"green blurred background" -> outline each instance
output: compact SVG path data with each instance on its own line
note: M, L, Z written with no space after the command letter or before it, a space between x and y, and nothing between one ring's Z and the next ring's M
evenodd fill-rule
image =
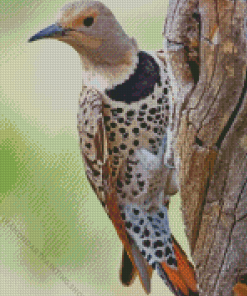
M129 288L121 287L118 275L122 251L121 244L112 225L85 178L78 142L76 122L77 104L82 82L82 71L77 53L67 45L53 40L44 40L32 43L26 43L29 37L46 26L54 22L57 12L67 1L51 1L9 0L0 2L0 76L0 240L1 295L67 295L101 295L145 295L138 280ZM162 48L162 31L168 2L157 0L134 0L114 1L106 0L103 2L110 7L128 34L135 37L142 49L154 50ZM172 201L169 213L172 231L187 252L189 252L181 217L179 197L175 196ZM155 273L152 282L152 296L172 295ZM55 271L50 268L51 264L60 270Z

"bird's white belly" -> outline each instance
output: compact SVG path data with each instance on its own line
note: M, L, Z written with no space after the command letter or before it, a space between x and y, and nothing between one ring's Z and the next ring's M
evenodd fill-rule
M128 185L123 182L120 182L119 195L119 204L128 204L130 203L140 205L148 211L154 208L158 208L164 201L167 195L173 194L177 192L177 187L174 187L171 181L173 178L174 170L167 167L163 165L160 155L155 155L146 149L142 148L135 151L135 155L131 159L125 163L120 171L120 180L124 180L126 173L131 175L131 181Z

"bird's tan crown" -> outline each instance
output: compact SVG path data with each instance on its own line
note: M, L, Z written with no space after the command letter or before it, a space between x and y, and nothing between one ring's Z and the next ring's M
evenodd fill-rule
M77 29L83 25L83 21L87 18L91 17L93 18L95 23L97 20L97 16L101 13L95 8L91 7L87 8L87 7L83 9L82 7L72 6L70 6L66 9L62 9L58 22L63 28L76 29Z

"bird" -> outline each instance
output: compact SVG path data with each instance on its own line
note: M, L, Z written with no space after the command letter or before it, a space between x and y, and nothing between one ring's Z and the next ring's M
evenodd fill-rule
M184 252L170 231L168 217L168 208L170 196L174 195L178 190L177 173L174 167L165 163L164 157L168 141L168 134L167 130L170 116L171 88L163 50L149 52L140 49L135 39L127 35L110 9L101 2L88 0L73 2L65 5L60 11L56 22L32 36L29 42L46 38L52 38L66 43L74 48L80 56L83 72L83 86L80 94L77 121L81 153L83 158L85 170L88 180L114 226L123 244L122 263L120 270L120 278L123 285L127 286L131 285L138 274L144 290L148 295L151 291L151 279L154 269L176 296L199 295L194 268Z

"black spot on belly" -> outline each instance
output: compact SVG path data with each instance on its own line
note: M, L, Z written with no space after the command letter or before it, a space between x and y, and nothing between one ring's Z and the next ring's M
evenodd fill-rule
M159 66L153 57L145 52L141 51L138 54L139 62L133 74L129 78L129 79L111 89L105 91L108 97L115 101L121 101L130 104L145 98L151 94L154 90L155 84L161 85L160 70Z
M152 256L150 253L147 257L147 261L149 262L151 260Z
M144 122L140 124L141 128L146 128L147 126L148 125Z
M134 110L130 110L127 112L127 116L130 117L134 115L135 111Z
M172 253L171 249L167 246L165 250L165 256L168 257L170 253L171 255Z
M133 128L132 131L134 134L138 135L139 133L139 128Z
M101 173L95 170L93 170L93 173L95 177L99 176L100 174Z
M132 149L129 150L129 155L133 155L134 154L134 150Z
M148 237L150 235L150 231L147 229L145 229L143 233L144 235L144 236Z
M139 186L142 187L144 186L145 182L143 181L138 181Z
M126 218L126 217L125 213L121 213L121 216L124 221Z
M124 144L121 144L120 147L121 150L124 150L128 147Z
M158 215L159 217L163 219L164 217L164 213L163 212L159 212Z
M139 115L142 116L143 116L147 113L144 111L139 111Z
M113 149L114 153L118 153L119 152L119 148L115 146Z
M157 240L158 241L155 241L153 246L155 247L153 248L162 247L164 245L162 241L161 240Z
M155 114L157 112L156 108L151 108L149 111L150 114Z
M161 258L163 254L164 253L160 250L157 250L155 253L156 257Z
M92 134L88 133L87 132L87 137L92 138L94 137Z
M137 209L133 209L133 213L136 215L138 215L139 214L139 210Z
M126 178L130 179L131 177L132 179L132 175L128 173L125 173Z
M132 223L128 221L128 222L125 223L125 225L127 228L131 228L132 224Z
M150 244L150 240L144 240L143 242L143 246L148 247L150 247L151 243Z
M155 234L157 237L161 236L160 232L156 231Z
M138 195L138 191L132 191L133 196L137 196Z
M135 226L133 230L134 230L135 233L139 233L140 231L140 227L139 226Z
M124 128L119 128L120 133L125 133L126 131L126 129Z
M177 266L177 263L175 259L170 256L167 260L167 262L170 266L171 265Z
M110 116L104 116L104 121L106 122L110 120Z
M118 179L117 178L117 183L118 187L122 188L123 187L123 183Z
M111 122L110 125L113 129L114 128L118 125L114 122Z

